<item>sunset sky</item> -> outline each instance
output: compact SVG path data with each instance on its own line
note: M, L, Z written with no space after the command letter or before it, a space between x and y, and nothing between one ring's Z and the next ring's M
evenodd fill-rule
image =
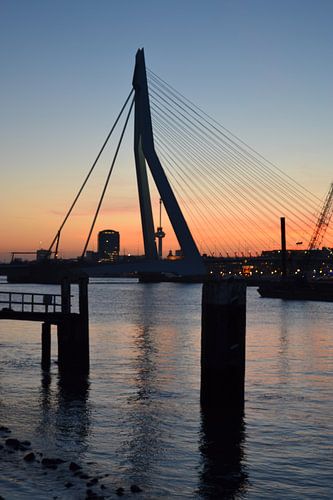
M148 67L295 179L322 199L332 181L333 149L333 32L332 28L333 4L332 0L210 0L206 2L193 0L143 1L83 0L1 0L0 5L1 110L0 131L1 191L0 260L8 259L10 251L26 251L48 246L131 88L135 54L139 47L144 47ZM90 250L96 250L96 232L107 227L121 232L121 253L142 253L142 247L134 162L132 148L133 126L127 132L125 146L117 163L90 246ZM61 252L63 256L78 255L82 250L112 155L111 147L63 235ZM177 248L177 244L165 219L166 232L165 251ZM153 188L153 207L156 226L158 221L158 197Z

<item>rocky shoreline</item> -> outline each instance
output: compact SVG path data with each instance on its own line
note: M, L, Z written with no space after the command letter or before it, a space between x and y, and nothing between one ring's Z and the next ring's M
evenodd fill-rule
M89 474L82 465L75 462L56 457L47 457L44 452L34 450L30 440L20 440L16 437L12 437L12 432L10 428L0 424L0 462L5 462L11 456L15 455L18 460L35 467L40 468L39 472L45 476L61 470L62 474L62 484L58 486L73 492L73 496L77 499L92 499L101 500L111 498L115 496L119 496L138 494L143 492L142 488L136 484L128 486L113 486L105 483L110 474ZM0 500L10 500L5 495L0 488ZM62 498L61 494L48 497L56 500ZM54 479L59 481L58 476Z

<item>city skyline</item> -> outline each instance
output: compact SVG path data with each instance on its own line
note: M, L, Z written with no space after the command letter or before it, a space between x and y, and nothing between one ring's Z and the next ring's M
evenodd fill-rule
M319 197L323 198L331 181L332 125L328 103L332 101L332 69L328 62L333 47L329 20L333 7L328 1L314 2L211 2L204 8L200 2L171 2L166 6L147 1L137 5L127 2L120 5L101 1L97 6L87 2L32 2L2 2L1 29L3 79L1 137L3 187L2 200L0 258L14 250L33 250L50 244L63 217L130 89L136 48L144 46L148 66L212 116ZM143 253L132 144L132 134L127 134L125 148L120 157L94 234L105 227L116 227L122 235L122 251ZM99 173L84 201L75 214L73 224L63 233L63 256L80 255L88 231L106 171ZM162 226L166 233L164 252L178 248L164 213ZM153 208L157 227L159 196L153 188ZM108 168L110 154L103 167Z

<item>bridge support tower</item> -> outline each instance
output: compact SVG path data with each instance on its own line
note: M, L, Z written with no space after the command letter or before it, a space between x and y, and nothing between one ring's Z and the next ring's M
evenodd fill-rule
M139 196L145 252L146 257L153 260L158 258L158 253L156 249L154 227L148 181L146 163L149 167L154 181L178 241L184 257L184 261L192 271L192 274L205 274L205 269L200 254L165 173L155 149L146 71L144 53L143 49L139 49L136 55L136 61L133 79L133 87L135 91L135 119L134 148ZM160 232L160 246L162 241L162 232Z

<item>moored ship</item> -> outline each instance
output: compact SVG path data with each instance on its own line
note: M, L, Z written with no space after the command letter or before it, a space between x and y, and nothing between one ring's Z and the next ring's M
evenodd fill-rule
M301 300L324 301L333 302L333 281L329 280L308 280L304 277L296 278L283 278L264 282L259 286L258 291L261 296L265 298L278 298L288 300Z

